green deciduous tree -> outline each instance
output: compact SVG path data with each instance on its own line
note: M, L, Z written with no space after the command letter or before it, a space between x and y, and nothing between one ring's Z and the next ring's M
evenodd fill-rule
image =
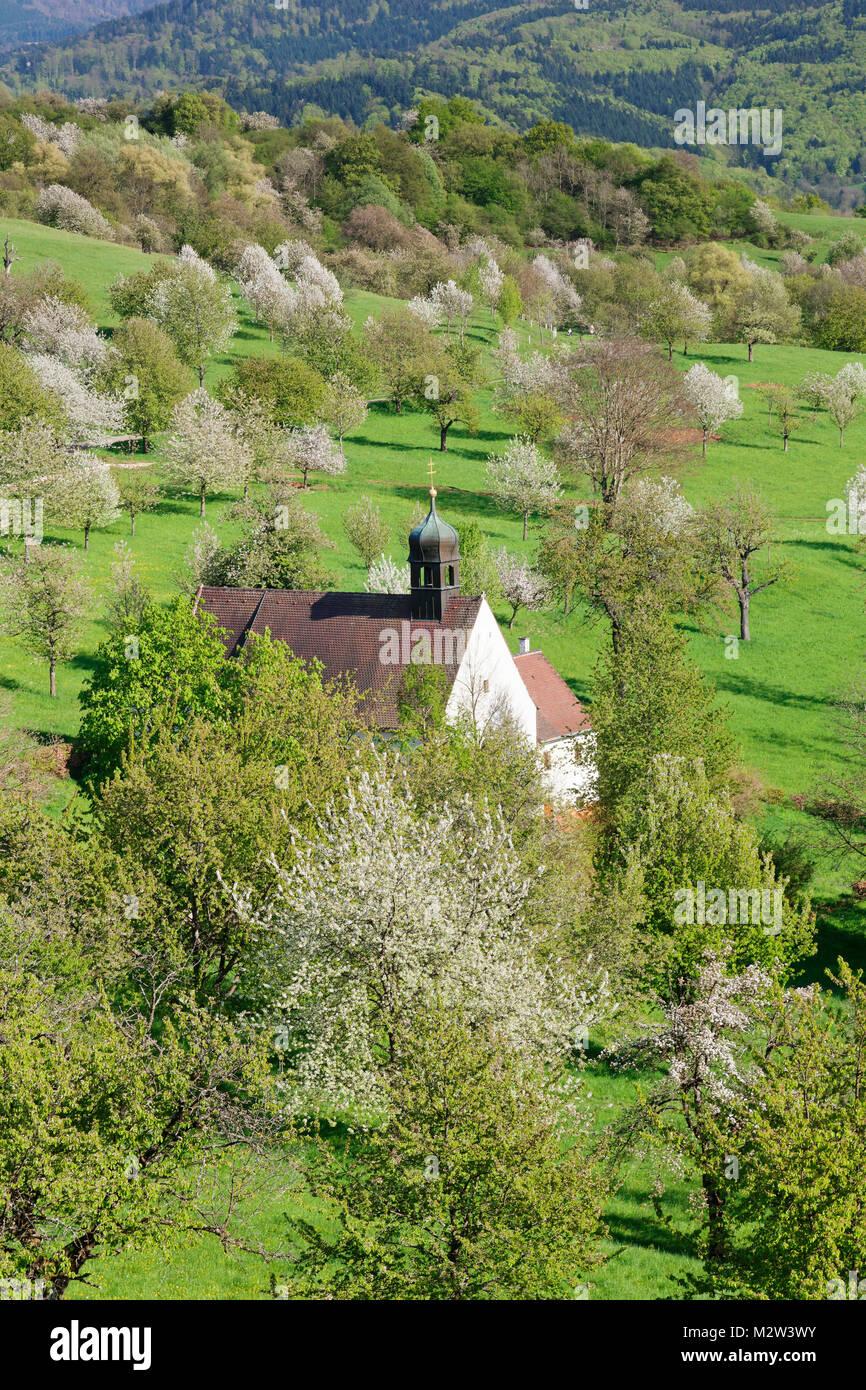
M590 1156L562 1077L525 1062L492 1028L475 1026L463 1013L439 1005L415 1018L413 1031L399 1039L398 1063L388 1075L384 1118L365 1131L350 1133L342 1152L321 1138L305 1148L304 1173L316 1203L289 1220L296 1254L288 1287L293 1296L367 1300L386 1298L435 1301L569 1299L588 1295L584 1280L597 1264L605 1181L600 1161Z
M49 665L49 695L56 698L56 670L58 665L71 659L81 638L85 621L93 607L93 594L84 577L80 561L69 548L37 545L28 548L28 553L18 560L5 564L0 572L0 609L5 631L19 638L36 659Z
M120 355L118 359L112 358L106 384L123 395L128 428L140 436L144 452L148 451L152 435L168 427L173 407L193 389L192 373L179 361L170 337L156 324L146 318L132 317L123 322L113 335L112 345Z

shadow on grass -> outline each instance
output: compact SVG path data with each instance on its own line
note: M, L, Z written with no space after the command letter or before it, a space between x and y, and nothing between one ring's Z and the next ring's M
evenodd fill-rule
M817 914L817 953L804 963L801 983L817 982L826 988L837 989L827 979L826 970L835 970L840 956L853 968L866 970L866 903L847 894L836 898L816 898L814 904Z
M716 677L716 686L719 691L757 699L790 708L806 709L813 708L829 709L833 703L830 696L813 696L797 693L767 682L726 671Z

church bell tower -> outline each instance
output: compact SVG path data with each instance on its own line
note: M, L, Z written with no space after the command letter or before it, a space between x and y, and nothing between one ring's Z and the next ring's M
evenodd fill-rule
M459 596L459 539L457 531L438 516L435 503L437 492L432 483L432 467L431 463L430 509L426 518L410 533L409 542L410 589L410 613L413 620L441 620L450 603Z

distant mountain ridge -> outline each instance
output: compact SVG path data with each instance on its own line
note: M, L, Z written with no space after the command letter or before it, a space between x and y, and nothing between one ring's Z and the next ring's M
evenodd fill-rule
M133 14L152 5L153 0L65 0L61 8L54 0L31 0L30 4L18 0L0 0L0 53L12 52L24 44L61 40L91 28L102 21Z
M90 33L28 48L6 59L0 77L16 90L45 84L72 96L108 95L147 98L163 88L210 86L239 108L266 110L289 124L310 109L351 118L361 126L370 116L394 123L419 93L468 96L496 118L521 130L544 116L566 121L579 132L655 147L673 146L674 112L702 100L724 107L780 107L784 113L783 152L774 162L753 148L696 151L701 155L764 167L793 187L809 187L840 203L863 202L866 164L860 132L866 127L866 0L797 5L790 0L761 0L760 11L743 9L740 0L587 0L587 10L576 10L574 0L528 0L496 6L489 0L336 0L176 0L142 10L136 0L124 0L133 13L103 22ZM119 5L123 0L79 0L74 8Z

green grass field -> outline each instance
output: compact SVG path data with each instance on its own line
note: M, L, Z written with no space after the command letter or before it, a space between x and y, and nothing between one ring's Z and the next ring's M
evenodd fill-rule
M838 371L847 357L804 347L757 347L750 365L743 345L712 344L691 357L674 356L683 371L697 359L723 375L736 374L745 413L710 444L706 461L697 456L680 474L686 496L696 505L731 490L735 480L757 483L779 519L773 559L784 558L790 568L786 581L757 596L753 604L753 639L730 660L724 639L737 631L734 604L710 632L691 632L692 654L728 708L744 759L768 791L763 819L771 829L810 831L810 823L786 798L815 788L842 766L843 755L833 725L833 705L866 655L866 560L853 537L827 533L827 503L839 497L866 453L866 415L848 428L844 449L827 414L803 412L804 423L784 453L756 385L770 381L794 384L810 370ZM438 432L429 416L408 408L399 416L385 404L373 403L365 424L346 440L347 474L316 483L303 497L335 547L323 557L345 590L362 590L366 575L343 535L341 518L346 506L364 493L374 498L391 528L391 555L403 561L411 519L426 499L428 458L434 457L440 512L455 525L477 518L492 544L533 555L539 527L522 543L520 518L501 513L485 491L485 459L510 438L506 421L490 412L490 389L480 393L481 423L476 437L454 425L446 454L438 453ZM49 700L47 674L13 640L0 637L0 689L12 693L13 719L20 728L72 740L78 727L77 697L105 628L101 614L115 542L129 531L123 520L106 531L93 533L85 565L97 597L79 654L58 673L58 700ZM234 1298L267 1296L268 1274L253 1257L230 1258L205 1243L176 1249L169 1259L141 1254L104 1261L94 1276L99 1286L73 1296ZM594 1279L593 1297L634 1299L665 1296L667 1275L689 1259L653 1221L646 1200L649 1176L639 1169L629 1175L609 1212L611 1262ZM114 324L105 291L114 276L143 268L151 259L134 251L7 219L0 221L0 239L8 232L25 257L14 269L25 272L41 259L52 258L87 285L100 326L110 331ZM140 579L163 601L177 592L173 579L198 522L198 500L173 493L152 513L140 517L131 547ZM557 610L520 616L505 636L514 652L521 634L545 652L580 698L591 704L593 671L603 634L579 610L566 618ZM816 882L821 909L820 953L808 972L816 975L841 952L855 965L866 965L866 911L848 896L854 866L835 871L820 862ZM239 305L243 321L231 355L209 365L206 385L229 370L232 355L279 352ZM631 1095L631 1081L594 1065L590 1085L602 1119ZM357 324L387 303L373 294L349 292L346 305ZM858 219L799 218L812 234L831 237ZM222 536L228 532L220 513L231 497L208 500L208 520ZM493 339L489 315L478 316L470 331L488 350ZM81 537L52 526L46 538L81 545ZM262 1215L261 1231L277 1229L279 1210ZM590 499L581 482L565 489L575 501ZM58 784L61 801L75 796L73 781ZM685 1217L685 1191L674 1190L680 1216ZM115 455L115 464L142 462L142 456ZM160 471L158 447L151 462Z

